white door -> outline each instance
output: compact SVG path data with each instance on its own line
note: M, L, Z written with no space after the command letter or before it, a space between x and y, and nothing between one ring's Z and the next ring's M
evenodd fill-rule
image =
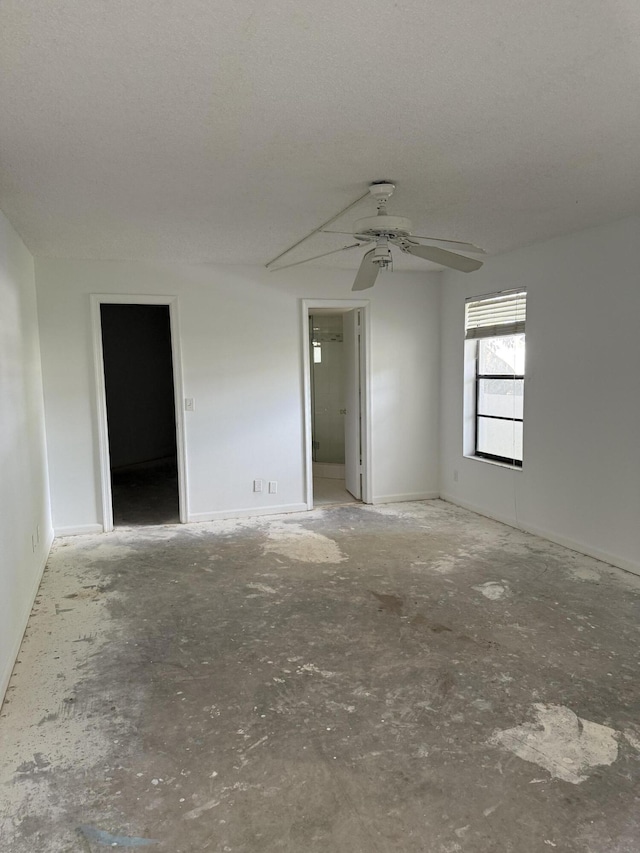
M361 474L361 405L360 382L360 346L361 336L360 332L361 312L358 308L343 315L344 384L346 413L345 418L345 488L357 499L362 499Z

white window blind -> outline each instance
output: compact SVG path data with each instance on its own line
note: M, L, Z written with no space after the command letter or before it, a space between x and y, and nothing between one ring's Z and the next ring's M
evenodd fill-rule
M465 339L487 338L506 335L521 334L525 332L526 309L526 290L513 290L488 295L481 298L475 297L466 300L466 307Z

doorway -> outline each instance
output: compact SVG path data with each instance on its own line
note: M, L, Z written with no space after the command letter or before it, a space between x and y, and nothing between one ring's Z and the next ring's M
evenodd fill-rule
M170 304L142 303L110 299L96 304L99 359L98 394L102 426L101 453L104 528L175 523L181 521L181 444L177 418L176 369Z
M307 507L341 504L359 501L370 502L368 451L368 378L366 348L367 302L351 300L333 303L305 300L304 304L305 352L305 414L307 442Z

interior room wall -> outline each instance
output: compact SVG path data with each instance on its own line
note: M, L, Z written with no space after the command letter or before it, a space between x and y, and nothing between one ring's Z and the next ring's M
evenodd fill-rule
M638 284L637 242L640 220L635 217L487 259L483 269L468 276L447 272L443 277L441 414L441 491L446 499L640 573L640 453L638 447L640 338L637 327L640 314L640 288ZM524 463L521 471L462 457L464 298L519 287L527 288L526 369L524 408Z
M0 540L2 544L0 555L0 704L5 692L52 540L52 531L48 487L44 422L44 412L33 259L7 219L0 213L0 523Z
M259 267L48 260L36 261L54 525L58 534L101 530L101 516L90 293L164 294L177 296L185 396L195 399L195 411L184 413L187 460L188 517L192 520L305 509L302 357L308 334L302 332L301 298L351 299L354 272L299 267L276 274ZM438 492L439 285L437 273L395 273L383 277L367 295L371 301L372 451L373 455L372 488L375 501L436 496ZM278 494L253 493L252 484L255 478L278 481Z
M314 339L317 343L321 356L321 362L310 361L313 374L313 421L314 461L324 463L345 464L345 432L344 415L340 412L345 406L345 395L342 315L312 315L312 324L314 328Z
M112 469L175 456L176 434L169 306L107 304L101 307L103 349L109 432L109 450Z

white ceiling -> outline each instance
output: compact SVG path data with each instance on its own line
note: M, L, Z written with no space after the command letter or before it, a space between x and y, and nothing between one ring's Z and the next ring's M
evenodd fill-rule
M0 6L0 205L36 256L183 260L228 263L264 263L364 192L370 180L387 178L398 184L389 211L412 217L415 233L472 241L495 253L640 211L640 3L630 0L329 0L4 0ZM340 238L316 237L304 247L309 255L340 245ZM329 263L357 266L363 251L354 250ZM364 203L340 224L375 211L371 203ZM404 263L427 269L427 265L409 258Z

